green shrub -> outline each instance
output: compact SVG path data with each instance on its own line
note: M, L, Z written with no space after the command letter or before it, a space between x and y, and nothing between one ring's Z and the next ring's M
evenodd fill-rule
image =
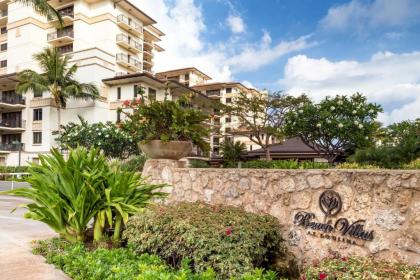
M357 163L353 162L344 162L346 163L341 163L336 166L335 168L340 169L379 169L379 167L374 165L364 164Z
M28 172L29 166L0 166L0 173L24 173Z
M204 280L216 280L217 276L210 268L201 273L194 274L190 268L187 261L183 261L179 270L175 270L166 265L159 257L147 254L138 255L131 250L126 248L112 249L98 249L90 251L80 243L71 244L57 238L50 240L38 242L33 253L43 255L46 259L48 263L54 264L57 268L61 269L74 280L114 280L118 279L125 280ZM277 279L275 273L271 271L266 272L261 269L257 269L242 276L237 280L272 280Z
M407 169L420 169L420 158L419 158L415 160L414 160L411 162L403 165L402 168Z
M244 158L244 153L246 153L246 144L242 142L238 141L235 142L229 138L227 139L221 143L220 148L221 152L223 156L224 163L222 164L225 166L236 166L238 162L243 160Z
M147 159L147 158L144 154L140 154L140 155L133 156L127 160L126 161L122 161L120 165L121 165L121 170L125 171L138 172L142 171L142 170Z
M191 159L190 161L189 159L189 163L191 168L209 168L210 166L208 162L207 161L195 159Z
M26 180L33 188L21 188L3 192L5 194L28 198L33 202L22 206L30 210L25 214L26 218L38 220L46 224L64 238L70 241L84 241L89 224L94 218L94 239L99 242L102 238L102 233L110 228L114 229L114 240L118 240L123 226L128 221L128 217L133 214L155 197L162 197L163 194L155 191L163 186L146 184L139 175L133 172L124 172L117 167L111 168L105 156L97 149L78 148L70 151L67 161L57 149L51 149L51 155L40 155L40 164L33 164L29 169L30 177Z
M232 207L212 206L201 203L181 203L173 206L155 205L150 206L143 213L133 216L130 220L124 233L124 237L128 239L128 245L139 254L146 253L156 254L173 267L179 267L183 259L189 259L196 272L203 272L210 268L225 279L231 276L239 275L251 271L257 267L268 267L280 254L285 252L279 231L280 227L277 219L271 216L248 213L239 208Z
M253 161L249 161L242 163L242 168L265 169L323 169L330 168L330 165L327 163L323 163L313 162L307 161L299 162L295 160L274 160L270 161L262 160L255 160Z
M418 267L378 260L375 260L371 258L351 257L352 258L332 259L325 259L318 265L308 267L303 274L300 279L307 280L316 280L321 279L325 280L348 279L358 279L362 280L379 279L404 279L411 280L420 279L420 268Z

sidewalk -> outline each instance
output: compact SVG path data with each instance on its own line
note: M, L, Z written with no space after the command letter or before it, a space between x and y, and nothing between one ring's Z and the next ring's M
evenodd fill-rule
M13 213L9 213L14 207L27 202L19 198L4 196L0 196L0 279L5 280L70 280L65 274L55 268L51 265L45 263L45 259L40 256L36 256L31 253L31 241L37 239L46 239L54 236L54 232L50 230L47 226L39 222L23 218L24 209L19 209Z

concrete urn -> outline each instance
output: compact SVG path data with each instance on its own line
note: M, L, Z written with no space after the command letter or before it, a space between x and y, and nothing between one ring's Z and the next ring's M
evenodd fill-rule
M146 154L149 158L154 159L169 159L178 160L189 155L191 152L193 147L192 142L188 141L172 141L164 142L160 140L152 140L147 142L139 142L138 146L142 152Z

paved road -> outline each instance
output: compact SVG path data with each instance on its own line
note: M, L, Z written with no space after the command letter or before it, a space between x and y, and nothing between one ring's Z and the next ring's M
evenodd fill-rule
M0 195L0 280L70 280L60 271L55 269L52 265L46 264L44 258L40 256L36 256L31 253L31 240L51 238L56 234L42 223L22 218L25 209L19 209L13 213L9 212L20 204L27 203L24 199Z
M29 187L29 184L25 182L18 182L4 181L0 181L0 191L10 190L12 187L14 188Z

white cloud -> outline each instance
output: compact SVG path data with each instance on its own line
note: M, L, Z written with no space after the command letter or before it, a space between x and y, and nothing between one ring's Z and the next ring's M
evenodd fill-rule
M367 95L369 100L383 105L388 110L380 116L382 122L389 123L409 119L420 118L420 52L396 54L388 52L381 52L373 55L368 62L348 61L344 60L335 62L324 58L316 59L303 55L298 55L289 59L285 67L285 76L280 82L288 92L295 94L306 93L317 101L328 95L345 94L360 92Z
M166 50L156 55L155 60L155 71L162 71L177 68L195 66L216 80L223 81L229 81L234 80L234 73L258 69L272 62L283 55L309 47L313 44L308 41L309 37L302 37L295 40L281 42L273 45L268 31L263 31L261 39L256 42L237 41L244 39L235 37L227 38L222 42L215 42L207 43L203 38L203 34L207 29L201 7L196 4L194 0L175 0L171 1L159 0L133 0L133 3L156 20L158 26L166 35L159 44Z
M230 15L227 19L227 23L230 28L231 32L237 34L245 32L245 28L246 28L245 24L242 18L239 16Z
M353 0L348 3L332 7L328 11L327 15L320 22L321 27L330 30L342 31L349 30L353 30L359 33L367 32L369 29L406 26L419 21L420 5L420 1L416 0L376 0L372 2L369 2L357 0Z

